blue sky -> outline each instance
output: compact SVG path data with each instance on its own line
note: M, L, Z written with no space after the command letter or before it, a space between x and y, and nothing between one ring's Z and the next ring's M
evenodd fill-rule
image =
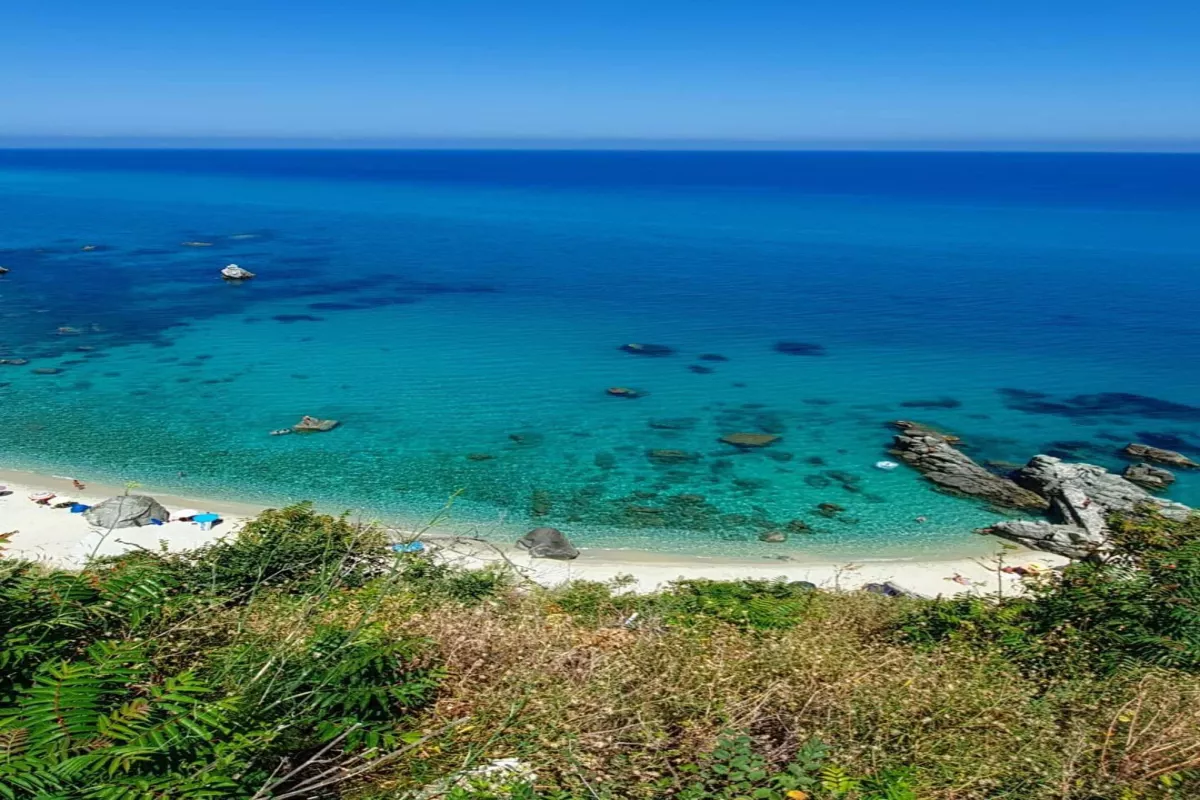
M468 0L206 0L0 1L0 137L304 137L357 139L718 140L814 143L1105 143L1175 142L1195 148L1200 138L1200 3L1171 0L1128 2L1053 0L828 0L821 3L714 0L475 2Z

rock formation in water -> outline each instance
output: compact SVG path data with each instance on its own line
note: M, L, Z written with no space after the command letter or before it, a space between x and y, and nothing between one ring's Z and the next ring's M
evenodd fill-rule
M631 343L629 344L621 345L618 349L624 352L636 355L659 357L673 355L675 351L671 348L665 345L641 343Z
M1161 491L1166 489L1176 481L1174 474L1163 468L1143 463L1129 465L1122 473L1123 478L1150 490Z
M224 280L231 281L240 281L254 278L255 274L235 264L229 264L221 270L221 275Z
M645 395L644 391L627 387L610 387L605 392L610 396L628 399L636 399Z
M1051 456L1037 455L1013 475L1013 480L1021 486L1049 500L1048 521L1004 521L984 529L980 532L999 536L1031 548L1057 553L1072 558L1087 558L1103 553L1108 547L1108 516L1115 512L1130 512L1143 508L1153 509L1169 519L1184 520L1193 510L1181 504L1155 497L1135 484L1096 465L1068 463Z
M1130 443L1121 452L1132 459L1160 463L1182 468L1200 468L1200 464L1177 452L1169 450L1136 443Z
M926 478L940 489L950 493L981 498L997 506L1016 509L1044 510L1050 505L1047 499L1005 477L997 475L978 464L953 446L957 438L910 421L898 421L892 424L900 431L894 437L893 454L922 473Z
M328 419L321 419L306 415L297 424L293 426L292 430L299 433L308 432L323 432L331 430L339 425L338 420Z

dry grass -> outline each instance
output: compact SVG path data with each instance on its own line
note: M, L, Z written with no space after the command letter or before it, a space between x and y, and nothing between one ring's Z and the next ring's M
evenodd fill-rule
M401 767L412 777L443 774L487 758L521 756L552 784L583 789L582 774L593 789L622 797L663 796L648 784L709 751L723 730L746 731L773 761L785 762L804 741L816 736L832 748L836 762L859 775L896 767L914 768L922 798L960 800L971 798L1096 798L1121 796L1122 787L1135 790L1200 760L1200 709L1197 681L1179 676L1131 683L1073 683L1047 688L1025 678L1000 658L954 647L925 652L889 642L882 632L895 614L895 603L868 596L822 596L800 626L786 631L753 632L722 625L690 626L648 624L636 630L582 623L539 598L515 596L473 608L449 604L414 614L407 600L380 611L391 626L432 639L448 672L439 701L424 723L426 731L463 716L471 721L415 753L421 763Z

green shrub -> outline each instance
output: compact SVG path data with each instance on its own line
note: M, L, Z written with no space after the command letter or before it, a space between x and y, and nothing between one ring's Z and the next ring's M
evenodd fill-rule
M1179 523L1154 514L1117 516L1110 520L1112 550L1103 559L1073 563L1059 574L1031 584L1028 597L994 602L978 599L945 600L917 607L900 622L900 631L909 641L926 644L949 640L971 641L1002 646L1011 657L1031 669L1108 672L1144 666L1200 671L1200 514Z
M762 630L792 628L803 619L813 600L814 592L810 586L796 582L757 580L724 581L706 580L686 580L677 582L660 598L661 610L670 620L691 624L698 618L708 618L745 628Z

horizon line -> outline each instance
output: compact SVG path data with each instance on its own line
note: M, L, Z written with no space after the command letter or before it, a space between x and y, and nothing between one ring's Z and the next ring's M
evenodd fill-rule
M1200 138L1086 139L850 139L769 139L690 137L396 137L183 135L169 136L128 136L14 135L0 135L0 150L78 150L93 149L136 150L140 149L171 150L492 150L672 151L855 152L998 152L1200 154Z

